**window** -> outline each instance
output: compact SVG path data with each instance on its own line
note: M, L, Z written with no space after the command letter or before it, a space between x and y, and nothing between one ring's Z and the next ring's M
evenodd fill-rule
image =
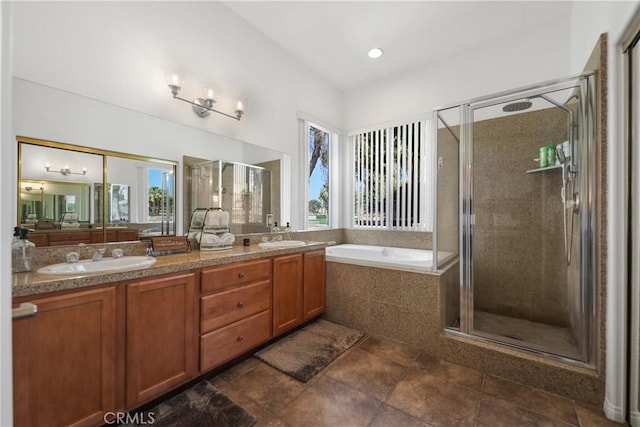
M432 173L431 162L432 157L426 138L428 121L423 120L397 125L378 128L352 134L353 160L352 164L353 188L353 227L364 227L406 230L420 230L431 231L431 211L433 203L431 202L432 186L429 179Z
M329 182L329 161L330 157L329 150L331 137L330 133L312 124L308 125L308 152L309 164L308 193L307 204L308 208L307 215L307 228L320 228L329 226L329 205L330 201Z

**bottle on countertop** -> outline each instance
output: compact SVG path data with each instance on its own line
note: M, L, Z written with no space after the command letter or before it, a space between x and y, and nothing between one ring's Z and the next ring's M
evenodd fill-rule
M29 241L27 236L30 230L24 228L16 227L13 232L19 234L19 238L12 243L12 272L15 273L26 272L31 271L31 266L32 254L35 244ZM14 234L14 240L16 235Z

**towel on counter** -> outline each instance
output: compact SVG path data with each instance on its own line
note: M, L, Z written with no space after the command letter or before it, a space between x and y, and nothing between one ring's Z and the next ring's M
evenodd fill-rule
M77 222L71 222L65 221L60 224L60 228L70 229L75 228L80 228L80 223L76 221Z
M220 211L220 225L223 226L228 226L229 224L229 212L224 211Z
M205 219L205 226L219 226L220 224L220 212L218 211L209 211L206 216Z
M223 244L227 244L229 245L233 244L235 240L235 236L233 234L229 233L225 233L220 236L220 239Z
M202 235L199 243L202 245L217 245L222 243L222 241L220 237L214 234L204 233Z

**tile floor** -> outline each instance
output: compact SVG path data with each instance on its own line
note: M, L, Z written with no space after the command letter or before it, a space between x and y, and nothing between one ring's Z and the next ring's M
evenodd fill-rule
M287 426L291 427L342 426L408 427L415 426L582 426L619 426L619 424L606 420L599 409L586 407L576 402L458 365L452 364L410 349L396 342L369 336L347 351L307 383L302 383L276 370L252 357L215 377L212 381L217 388L257 418L257 426Z

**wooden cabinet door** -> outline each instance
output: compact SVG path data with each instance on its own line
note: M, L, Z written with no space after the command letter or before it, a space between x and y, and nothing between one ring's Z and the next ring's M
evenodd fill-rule
M104 413L115 410L115 288L111 287L33 300L39 311L34 317L13 320L14 422L16 426L60 426L65 425L84 426L104 424Z
M304 253L304 320L306 321L323 313L325 309L325 250L309 252Z
M303 257L301 253L273 258L273 334L276 336L302 323L303 319Z
M49 245L49 241L48 236L46 233L29 233L28 238L28 239L38 247L48 246Z
M127 285L126 356L126 405L128 409L162 394L193 377L197 371L197 348L196 325L197 317L195 295L195 273L189 273L161 278L152 278Z

